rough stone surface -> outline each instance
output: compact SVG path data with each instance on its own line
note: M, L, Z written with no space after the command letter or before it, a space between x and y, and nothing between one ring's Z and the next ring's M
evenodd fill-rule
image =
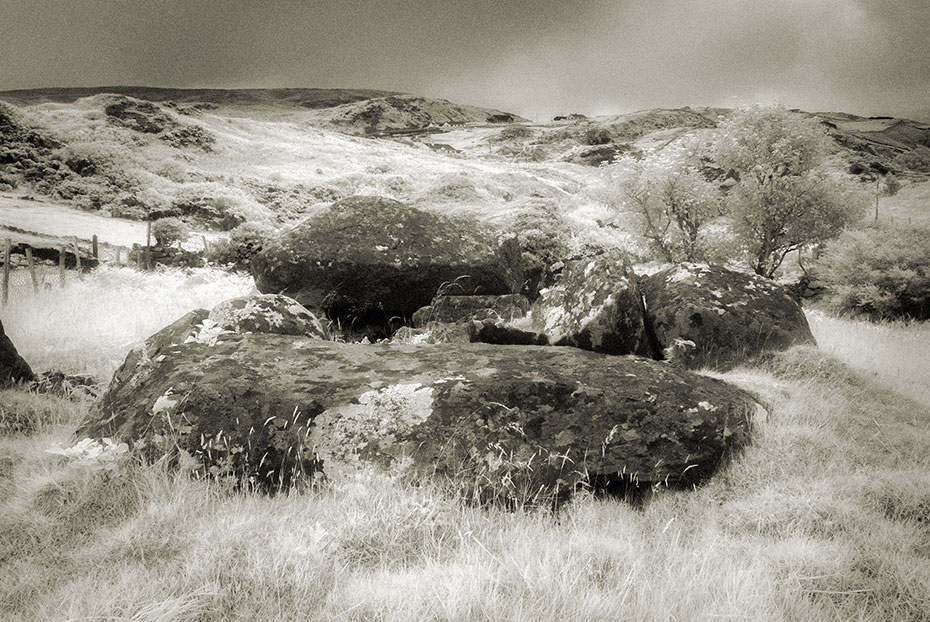
M446 344L439 346L349 344L278 335L226 335L214 345L193 341L164 348L159 356L140 367L130 356L103 398L97 412L81 426L78 435L122 439L153 458L178 447L214 473L285 485L296 472L320 472L334 478L364 462L389 465L403 459L420 474L446 476L487 485L493 495L510 486L523 490L568 491L589 478L687 486L704 481L730 452L747 443L752 420L760 408L749 395L720 381L641 357L606 356L573 348L504 347L481 344Z
M140 377L144 376L144 372L157 362L163 352L174 346L199 338L203 341L209 342L211 336L215 344L218 331L209 332L197 329L208 317L210 311L203 309L195 309L148 338L141 345L130 350L124 362L116 372L111 380L108 391L116 386L134 386Z
M15 382L26 382L34 380L35 376L32 370L26 361L20 356L13 343L5 333L1 321L0 324L0 386L5 386Z
M815 343L802 309L781 285L757 275L732 271L721 267L696 264L682 264L642 278L641 286L645 299L649 322L666 359L690 368L728 369L765 351L780 350L799 343Z
M257 288L264 293L283 293L294 298L308 308L324 310L330 317L345 321L382 322L391 317L408 318L418 309L429 304L438 291L454 294L500 295L519 292L523 280L522 259L517 238L499 239L474 221L447 218L419 210L386 198L357 196L338 201L324 211L314 215L266 245L253 259L251 265Z
M507 322L524 317L529 308L529 300L520 294L495 296L442 296L433 298L431 304L416 311L411 318L412 326L420 328L432 323L453 323L474 320L497 319Z
M250 332L261 333L273 333L287 335L302 335L325 339L329 339L329 333L313 313L291 298L277 294L262 294L231 299L223 302L212 309L208 317L224 329L238 333Z
M558 284L542 292L532 308L533 330L547 334L552 345L566 345L608 354L620 355L633 353L644 356L655 356L645 326L643 308L636 277L623 258L618 253L605 253L595 257L570 262L565 266Z
M459 343L470 343L468 327L465 323L437 323L425 328L402 327L395 332L390 342L394 344L422 344Z

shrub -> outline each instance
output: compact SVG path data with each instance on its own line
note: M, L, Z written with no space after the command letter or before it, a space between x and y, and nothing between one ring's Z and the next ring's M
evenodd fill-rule
M158 246L167 247L177 242L182 242L187 239L189 234L188 229L184 222L177 218L173 217L159 219L153 222L151 230Z
M499 133L498 138L503 141L508 140L517 140L531 137L534 133L528 127L520 125L514 125L504 129Z
M897 318L923 320L930 319L930 245L926 244L930 236L930 230L911 230L873 228L865 230L849 231L828 246L825 253L814 267L816 274L825 284L831 293L829 303L837 311L867 316L874 320Z
M208 152L212 152L212 147L216 142L215 138L210 132L199 126L195 125L181 126L175 129L165 132L160 138L172 146L180 148L187 147L196 147Z
M883 177L883 183L881 189L882 193L887 196L894 196L901 189L902 185L895 175L889 173Z
M610 143L612 140L612 135L607 129L601 128L590 128L584 133L583 140L584 144L591 145L604 145Z
M232 230L226 240L219 240L212 245L207 255L208 261L215 264L226 265L241 270L248 270L253 256L262 250L263 245L275 231L271 228L257 223L243 223Z
M686 136L641 160L631 154L621 159L608 169L610 178L608 186L616 195L607 199L615 205L619 216L635 223L634 227L664 261L671 263L682 261L700 261L706 259L707 251L701 242L703 230L725 211L718 185L706 180L703 169L709 147L700 136Z
M930 148L924 147L916 147L915 149L899 154L894 161L897 166L919 172L930 173Z

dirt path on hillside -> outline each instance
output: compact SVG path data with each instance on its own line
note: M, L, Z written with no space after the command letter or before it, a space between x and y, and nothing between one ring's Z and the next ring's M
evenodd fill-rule
M73 236L88 243L96 233L99 243L115 246L130 247L134 244L144 245L146 241L146 222L115 218L75 209L66 205L42 200L25 199L17 195L0 194L0 230L9 229L70 240ZM188 250L199 250L203 248L202 236L212 242L224 235L215 232L197 231L192 230L188 241L182 245Z
M67 237L75 236L82 240L90 241L95 233L101 243L130 247L135 243L144 244L146 237L146 224L142 222L113 218L78 210L62 205L44 201L30 200L8 195L0 195L0 226L16 228L24 231L54 236Z

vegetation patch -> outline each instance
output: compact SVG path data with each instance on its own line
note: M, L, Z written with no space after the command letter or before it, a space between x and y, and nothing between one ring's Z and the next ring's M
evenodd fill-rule
M209 152L216 139L208 132L200 126L179 123L174 117L164 112L160 106L154 103L121 96L117 96L104 106L104 112L111 123L140 133L157 135L162 140L175 147L196 147Z
M829 245L815 268L816 276L831 290L827 301L834 311L865 316L874 320L902 319L923 320L930 318L930 229L869 228L846 232Z
M269 239L273 236L274 230L268 226L248 222L235 227L226 238L221 239L212 244L207 254L207 259L212 263L222 266L230 267L234 269L249 272L252 258L262 250Z

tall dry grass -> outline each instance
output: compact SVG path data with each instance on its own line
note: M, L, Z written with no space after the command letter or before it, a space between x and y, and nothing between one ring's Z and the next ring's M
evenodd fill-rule
M0 514L0 610L10 622L30 620L481 620L925 620L930 604L930 425L930 413L894 396L809 347L776 358L767 370L740 370L723 377L760 392L772 409L754 444L710 484L695 492L663 493L643 508L582 495L561 511L466 507L436 483L411 481L402 475L367 471L313 490L273 497L232 492L218 484L177 477L160 466L144 467L128 462L115 471L95 471L42 452L63 429L51 427L29 438L1 441L15 456L0 482L6 502Z
M15 622L39 620L227 621L266 620L679 620L926 621L930 601L930 408L896 393L879 376L864 374L813 348L798 348L773 358L764 368L738 370L719 376L758 394L770 409L751 446L707 485L693 492L662 492L642 508L582 494L561 510L468 507L438 482L412 481L402 473L361 472L313 489L270 497L232 491L219 483L182 478L160 465L142 466L123 456L116 463L86 464L44 450L68 442L75 423L94 406L87 398L32 397L12 405L11 392L0 393L0 406L36 420L31 430L0 436L0 620ZM227 296L216 284L157 284L159 276L114 275L112 280L87 281L92 297L107 298L106 289L143 292L120 307L126 316L102 322L128 342L134 321L159 294L188 290ZM96 350L86 347L77 324L62 322L58 340L79 366L93 367ZM873 358L873 350L845 355L854 365ZM883 340L891 344L901 327L891 327Z
M900 322L873 323L869 321L837 318L817 311L807 311L807 317L812 331L820 347L823 351L876 378L883 384L915 400L930 406L930 323L913 322L909 324Z

